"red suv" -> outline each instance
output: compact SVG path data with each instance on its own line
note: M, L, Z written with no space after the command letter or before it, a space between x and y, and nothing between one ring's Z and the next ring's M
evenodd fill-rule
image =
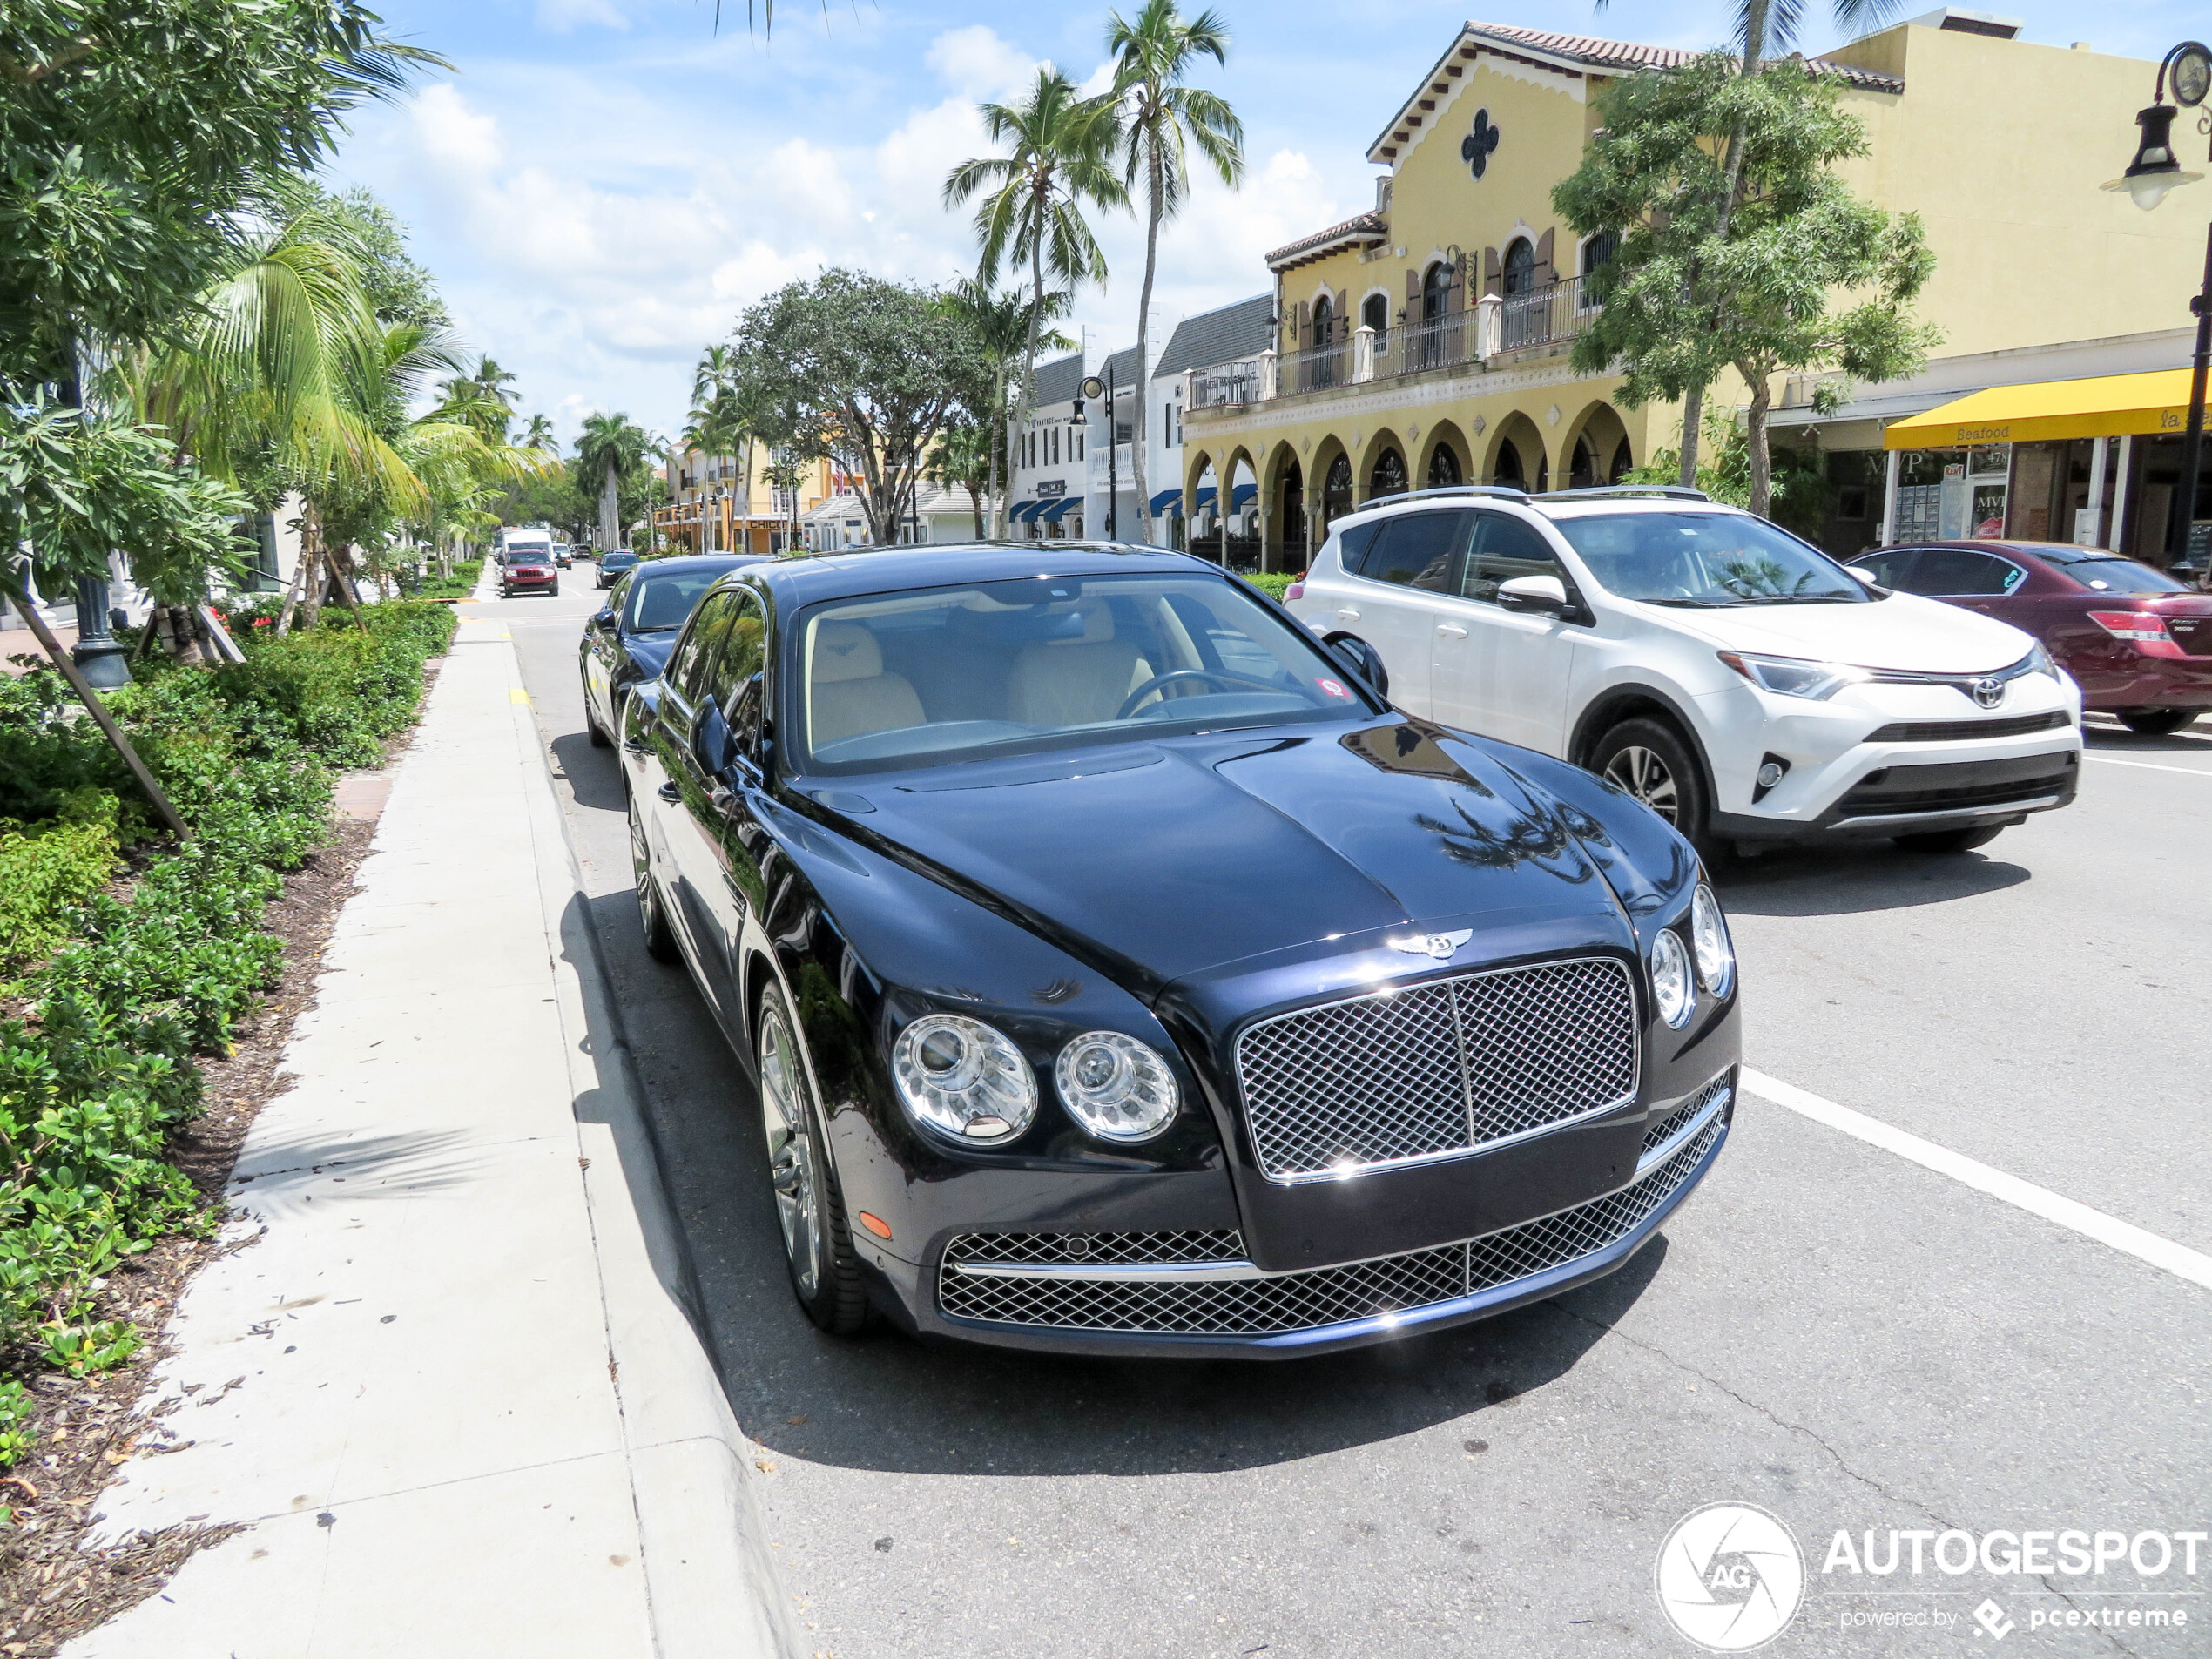
M2134 732L2160 734L2177 730L2212 706L2212 594L2196 592L2156 570L2103 550L2061 543L1960 540L1876 549L1849 562L1883 587L1938 599L1996 617L2035 636L2082 689L2085 708L2113 713Z
M537 549L510 550L501 570L501 591L502 598L521 592L559 593L559 575L549 550Z

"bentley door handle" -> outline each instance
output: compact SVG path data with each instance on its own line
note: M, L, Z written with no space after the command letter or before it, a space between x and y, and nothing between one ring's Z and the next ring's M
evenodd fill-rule
M1440 636L1449 638L1462 639L1467 637L1468 631L1467 628L1452 624L1439 624L1435 631Z
M678 786L672 782L665 782L658 786L657 792L661 800L672 804L679 802L681 798L681 792Z

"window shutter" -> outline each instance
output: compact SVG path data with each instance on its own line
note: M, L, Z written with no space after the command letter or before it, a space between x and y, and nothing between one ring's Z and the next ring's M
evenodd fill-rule
M1494 246L1485 248L1483 257L1483 292L1486 296L1495 296L1502 293L1502 267L1499 250Z
M1464 309L1467 262L1467 258L1463 253L1449 268L1446 289L1445 308L1447 315L1458 316Z
M1296 309L1296 321L1298 349L1302 350L1311 349L1313 344L1310 307L1307 301L1298 301Z
M1535 249L1535 265L1532 275L1533 283L1539 287L1548 286L1556 280L1556 272L1554 261L1554 232L1548 228L1539 238Z
M1352 323L1348 300L1348 290L1339 289L1336 295L1334 306L1334 334L1337 341L1347 341L1350 338Z
M1421 280L1420 271L1410 268L1406 272L1406 321L1410 324L1416 323L1420 320Z

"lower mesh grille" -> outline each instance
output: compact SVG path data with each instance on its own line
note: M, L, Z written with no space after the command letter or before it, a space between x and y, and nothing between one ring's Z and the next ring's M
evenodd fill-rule
M1725 1098L1731 1087L1730 1077L1723 1076L1712 1082L1676 1111L1649 1125L1645 1131L1641 1150L1642 1156L1648 1157L1686 1128L1718 1099Z
M1350 1265L1275 1275L1199 1279L1030 1278L1004 1272L1006 1265L1207 1264L1240 1258L1242 1241L1235 1231L1077 1236L1022 1234L962 1235L948 1244L939 1274L939 1305L948 1318L1002 1325L1145 1334L1268 1335L1325 1327L1445 1303L1573 1263L1625 1238L1679 1192L1725 1129L1717 1117L1681 1150L1625 1189L1554 1216L1461 1243ZM1236 1255L1146 1254L1163 1246L1130 1240L1231 1240ZM1092 1254L1073 1256L1069 1239L1088 1236ZM990 1268L985 1275L962 1271L963 1264Z

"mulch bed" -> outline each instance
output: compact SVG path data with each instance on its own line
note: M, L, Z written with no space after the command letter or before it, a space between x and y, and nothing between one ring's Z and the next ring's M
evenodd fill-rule
M132 1360L104 1375L76 1379L50 1367L25 1363L12 1370L38 1403L28 1424L37 1439L30 1454L0 1475L0 1502L15 1510L15 1525L0 1528L0 1656L48 1659L65 1642L158 1593L191 1553L239 1529L188 1522L98 1549L82 1547L81 1539L108 1480L128 1459L179 1448L145 1396L154 1371L168 1350L162 1333L194 1273L226 1249L213 1239L172 1235L123 1264L104 1285L92 1318L130 1318L147 1341ZM168 1158L187 1174L219 1222L223 1194L246 1136L261 1108L289 1085L279 1065L297 1015L311 1002L317 966L372 837L374 823L340 819L327 844L309 857L265 913L264 927L285 941L284 968L279 986L236 1029L232 1054L201 1060L205 1109L172 1137ZM433 660L427 678L434 685L440 662ZM390 745L395 759L408 739Z

